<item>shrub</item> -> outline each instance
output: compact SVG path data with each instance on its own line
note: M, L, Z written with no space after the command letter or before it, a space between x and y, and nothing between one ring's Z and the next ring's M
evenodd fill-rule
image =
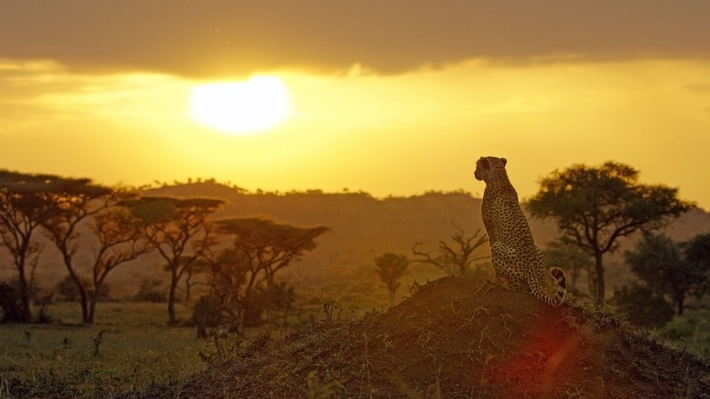
M22 321L22 305L19 291L14 284L5 282L0 282L0 308L2 312L2 323L11 322L18 322Z
M613 300L620 309L627 315L629 322L641 326L651 328L659 328L665 325L672 319L675 312L672 304L661 294L645 285L637 284L633 284L631 287L625 286L620 290L615 291Z
M159 280L152 280L144 279L142 282L138 291L134 296L133 299L134 302L144 302L159 303L166 302L167 298L164 290L159 289L161 284Z

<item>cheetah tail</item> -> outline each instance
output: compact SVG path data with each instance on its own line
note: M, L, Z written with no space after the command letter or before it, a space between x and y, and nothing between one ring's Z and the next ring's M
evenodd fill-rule
M553 267L549 269L549 270L552 275L558 283L558 289L556 295L553 299L551 305L554 306L559 306L564 300L566 295L567 289L567 281L566 276L564 272L561 268L557 267Z

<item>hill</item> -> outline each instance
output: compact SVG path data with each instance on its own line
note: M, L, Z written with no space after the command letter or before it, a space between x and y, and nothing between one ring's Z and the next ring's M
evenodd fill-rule
M230 360L212 364L208 370L173 384L154 386L143 392L124 394L123 398L171 398L175 397L224 398L230 397L269 398L470 398L546 397L553 398L669 398L674 397L710 398L710 365L681 350L666 346L643 331L637 331L602 313L589 311L569 303L557 308L548 307L528 294L508 291L493 283L479 279L446 277L419 287L411 297L382 313L371 313L360 319L347 322L317 322L277 341L263 336Z

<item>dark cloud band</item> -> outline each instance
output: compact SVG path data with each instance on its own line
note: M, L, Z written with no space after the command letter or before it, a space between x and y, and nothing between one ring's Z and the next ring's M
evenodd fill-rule
M378 0L337 1L329 0L284 1L278 0L227 1L223 0L181 0L161 1L127 0L104 2L89 0L46 0L22 1L0 0L0 58L54 59L76 70L100 72L143 70L198 76L219 75L246 75L256 71L283 68L300 68L329 73L346 70L357 62L377 73L390 74L416 69L424 65L437 66L473 58L485 58L515 61L556 58L611 59L638 57L710 57L710 2L686 0L579 1L575 0L472 0L468 1Z

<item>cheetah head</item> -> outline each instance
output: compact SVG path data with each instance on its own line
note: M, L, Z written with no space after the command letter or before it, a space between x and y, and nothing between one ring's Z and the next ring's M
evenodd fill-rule
M475 178L480 181L485 181L487 182L493 180L499 174L499 170L505 172L505 166L507 162L506 158L500 158L494 157L488 156L490 157L482 157L477 161L476 168L474 174Z

